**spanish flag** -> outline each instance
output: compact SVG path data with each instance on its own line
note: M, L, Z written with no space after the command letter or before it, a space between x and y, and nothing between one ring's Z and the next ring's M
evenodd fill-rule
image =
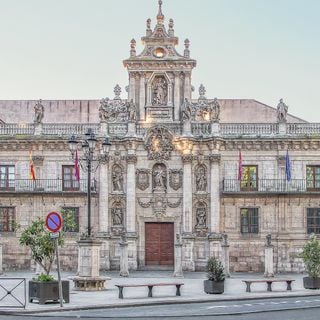
M29 175L31 180L35 181L36 179L34 167L32 157L32 153L30 150L29 156L30 170Z

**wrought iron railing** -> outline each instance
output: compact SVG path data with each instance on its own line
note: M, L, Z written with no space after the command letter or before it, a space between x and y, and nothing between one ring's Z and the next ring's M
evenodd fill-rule
M7 180L2 180L0 184L0 192L19 192L23 193L27 192L36 193L44 193L67 192L87 192L87 180L82 180L78 181L74 180L48 179L38 179L34 180L28 179L9 179ZM96 193L97 189L97 183L95 179L91 183L91 191Z
M266 193L300 193L316 191L320 191L319 189L314 188L304 179L295 179L288 181L285 179L261 179L249 181L240 181L236 179L223 179L222 192L227 193L247 192Z

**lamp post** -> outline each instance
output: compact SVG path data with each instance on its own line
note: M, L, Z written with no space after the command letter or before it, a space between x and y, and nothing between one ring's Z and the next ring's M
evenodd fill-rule
M87 237L90 238L91 236L91 173L96 170L99 165L105 160L108 154L111 145L109 141L108 137L106 137L102 144L102 151L99 155L95 155L96 146L98 141L93 131L89 128L86 134L81 140L77 141L76 137L73 134L71 138L68 142L69 144L69 149L71 153L73 159L75 162L77 155L76 157L78 143L82 143L82 155L79 156L79 161L83 168L87 173L87 229Z

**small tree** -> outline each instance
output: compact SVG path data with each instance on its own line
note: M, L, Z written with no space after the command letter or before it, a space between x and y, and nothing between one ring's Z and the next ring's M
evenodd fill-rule
M223 267L221 262L216 258L214 257L212 257L208 259L206 267L207 276L208 280L214 281L217 282L223 281L225 280L224 267Z
M303 250L300 256L303 260L304 261L306 270L309 276L313 278L317 278L320 277L320 241L317 239L316 235L312 234L306 243L303 248Z
M48 277L49 273L50 275L51 268L55 258L55 240L50 237L50 233L45 224L45 220L43 218L39 218L32 222L21 234L19 241L21 245L25 245L31 249L31 255L32 259L36 261L43 269ZM74 227L74 220L70 213L66 210L62 210L63 224L72 228ZM64 234L62 230L59 235L58 244L61 246L64 242Z

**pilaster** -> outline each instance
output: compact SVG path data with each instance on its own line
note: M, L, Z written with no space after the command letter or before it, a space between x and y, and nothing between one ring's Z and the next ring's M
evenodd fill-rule
M192 171L191 167L192 159L192 155L191 154L182 156L183 166L183 221L183 232L189 234L193 233L192 232L192 207L193 209L192 202Z
M180 120L180 104L181 106L180 99L180 76L179 72L175 72L174 75L175 79L174 77L174 119L175 121Z
M145 75L146 74L142 73L140 75L140 86L139 103L139 112L138 119L141 120L145 120L145 104L146 94L145 90L146 80Z
M126 229L128 233L135 234L136 230L136 190L135 175L137 158L135 154L135 150L129 150L126 158L127 162L127 181L126 186L127 190L126 195L126 214L127 212L126 221Z
M109 208L108 210L109 204L108 206L109 198L109 177L108 160L107 160L100 165L99 189L99 225L98 229L100 234L105 234L109 232Z

